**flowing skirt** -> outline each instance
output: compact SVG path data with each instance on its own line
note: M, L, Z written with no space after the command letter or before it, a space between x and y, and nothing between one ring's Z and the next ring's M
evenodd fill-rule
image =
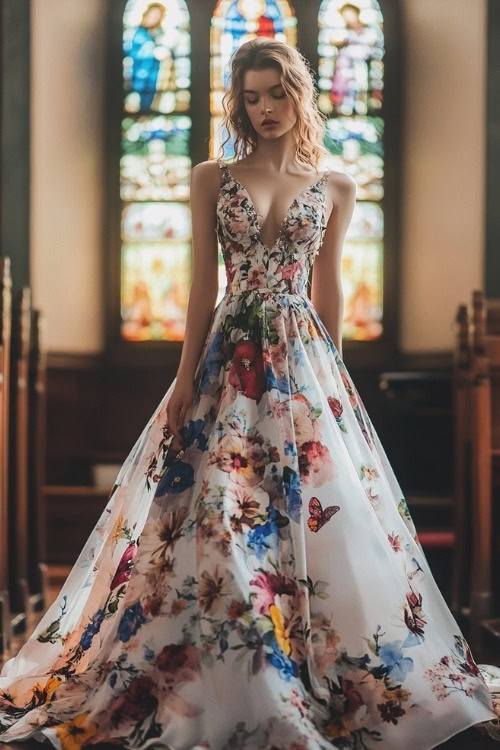
M0 741L39 738L65 750L111 741L125 748L163 747L174 750L326 750L331 748L428 750L470 726L484 721L494 734L500 712L500 669L477 664L431 573L402 492L376 432L345 365L310 300L302 295L261 292L226 294L215 310L195 376L195 397L182 428L184 447L179 451L167 424L166 407L176 381L170 385L121 467L106 506L61 591L17 656L6 663L0 678Z

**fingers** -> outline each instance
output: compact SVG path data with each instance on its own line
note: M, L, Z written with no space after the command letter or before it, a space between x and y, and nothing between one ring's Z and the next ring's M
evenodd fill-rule
M176 438L181 445L183 443L178 426L179 422L179 414L182 407L182 403L175 405L171 404L168 413L168 421L169 427L172 433Z
M184 425L188 407L188 404L182 403L184 402L180 402L173 407L172 424L168 423L172 432L177 439L180 446L182 447L184 444L184 440L181 434L181 430Z
M181 413L179 417L179 423L178 421L179 429L181 429L185 425L187 409L187 407L185 407L183 411ZM183 442L184 445L184 439L182 438L181 438Z

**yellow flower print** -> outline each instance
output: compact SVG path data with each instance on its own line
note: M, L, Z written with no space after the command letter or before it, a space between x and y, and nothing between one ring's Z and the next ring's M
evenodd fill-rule
M408 702L411 692L402 688L397 688L393 690L385 690L383 694L384 699L401 703Z
M85 712L78 715L73 719L62 724L56 727L56 733L61 743L62 750L80 750L87 742L91 738L97 733L97 726L93 724L86 725L86 721L90 712Z
M121 531L125 521L124 516L120 513L116 521L113 529L110 536L110 540L117 544L121 536Z
M325 733L328 738L335 738L346 737L350 735L349 731L343 724L339 719L334 721L329 721L324 729Z
M274 627L274 634L278 645L286 655L289 655L291 651L291 645L289 637L289 629L285 628L281 613L279 609L276 605L272 604L269 609L269 611Z
M43 691L45 694L47 702L50 702L56 690L63 681L57 677L53 677L48 680L44 687Z

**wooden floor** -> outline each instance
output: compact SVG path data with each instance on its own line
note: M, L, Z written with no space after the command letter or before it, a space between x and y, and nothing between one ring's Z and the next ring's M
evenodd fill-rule
M472 728L453 737L439 746L439 750L500 750L500 743L493 740ZM52 567L49 572L49 587L47 593L48 603L52 602L58 594L61 586L69 572L69 568L61 567ZM39 750L52 747L45 743L31 742L21 743L17 742L13 744L0 744L0 750ZM17 652L26 638L36 625L36 620L32 620L29 631L21 637L15 638L9 653L5 655L3 661L0 657L0 668L5 659ZM114 744L96 744L91 746L95 750L117 750L118 746ZM489 659L487 652L478 658L475 654L476 662L481 663L497 663L498 659L493 658Z

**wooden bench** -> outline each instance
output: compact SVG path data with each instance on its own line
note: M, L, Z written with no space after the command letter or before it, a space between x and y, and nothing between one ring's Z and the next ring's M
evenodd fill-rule
M9 587L9 570L8 563L9 555L8 512L8 478L9 456L9 419L10 359L12 284L9 258L0 258L0 652L4 651L9 648L11 640L11 629Z
M454 379L455 429L455 492L454 525L457 542L454 555L453 608L456 615L466 619L469 626L468 639L473 650L478 651L482 648L485 629L494 634L500 624L500 618L491 617L500 604L495 599L495 589L498 585L492 576L494 555L498 545L498 528L494 525L493 502L494 463L500 458L500 330L498 326L497 303L486 301L481 290L474 290L472 297L471 313L464 304L457 310Z

